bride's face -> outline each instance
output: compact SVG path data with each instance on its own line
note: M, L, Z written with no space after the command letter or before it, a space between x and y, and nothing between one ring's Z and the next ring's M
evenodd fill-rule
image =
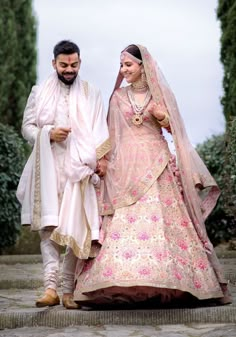
M120 71L123 76L128 83L133 83L137 81L141 78L141 70L143 66L129 58L129 56L124 56L121 61Z

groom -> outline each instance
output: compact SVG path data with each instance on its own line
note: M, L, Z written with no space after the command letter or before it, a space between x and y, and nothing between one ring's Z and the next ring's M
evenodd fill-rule
M24 113L22 128L23 137L32 145L32 152L22 174L17 191L17 196L22 205L21 223L31 225L31 229L39 231L41 252L43 261L45 294L35 302L37 307L53 306L61 303L57 292L59 277L60 245L66 246L66 250L62 270L63 291L62 304L69 309L75 309L79 307L73 300L75 268L79 258L82 269L84 260L91 257L91 250L92 242L99 240L99 219L95 187L106 170L106 161L104 157L110 148L106 119L106 115L100 93L94 86L78 77L81 61L79 47L71 41L63 40L54 47L54 57L52 64L55 71L47 80L40 85L32 88Z

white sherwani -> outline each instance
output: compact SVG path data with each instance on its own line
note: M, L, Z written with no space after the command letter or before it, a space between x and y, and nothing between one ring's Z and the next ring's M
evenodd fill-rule
M106 116L99 91L89 84L77 78L72 86L67 86L57 79L58 75L54 74L40 86L33 87L25 109L22 128L23 137L33 146L33 150L22 174L17 191L17 196L22 205L22 212L21 216L22 224L30 224L32 229L41 231L49 227L54 228L50 239L58 244L70 247L75 256L85 260L90 255L91 241L99 239L99 218L95 188L90 179L96 168L96 161L102 157L109 151L110 147L106 122ZM50 142L50 130L54 127L71 127L72 131L65 142Z

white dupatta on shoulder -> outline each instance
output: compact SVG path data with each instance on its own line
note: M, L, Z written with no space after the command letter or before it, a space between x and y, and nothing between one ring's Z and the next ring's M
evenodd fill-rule
M69 101L69 112L72 131L68 137L65 164L65 169L67 180L60 208L58 198L55 164L51 147L49 133L53 125L57 102L60 92L60 84L55 72L39 88L36 95L36 115L37 125L40 129L31 155L24 169L17 191L17 196L22 205L22 224L31 224L32 230L39 230L46 226L56 226L51 238L59 244L70 246L78 257L86 258L90 255L91 241L99 238L99 218L96 194L94 187L89 180L95 169L97 160L110 150L106 118L100 94L94 87L83 81L78 77L70 88Z

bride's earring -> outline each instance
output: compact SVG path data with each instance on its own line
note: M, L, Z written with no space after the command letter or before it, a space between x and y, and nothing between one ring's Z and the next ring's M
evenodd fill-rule
M146 75L144 69L142 69L141 72L141 79L143 83L147 83L147 80Z

